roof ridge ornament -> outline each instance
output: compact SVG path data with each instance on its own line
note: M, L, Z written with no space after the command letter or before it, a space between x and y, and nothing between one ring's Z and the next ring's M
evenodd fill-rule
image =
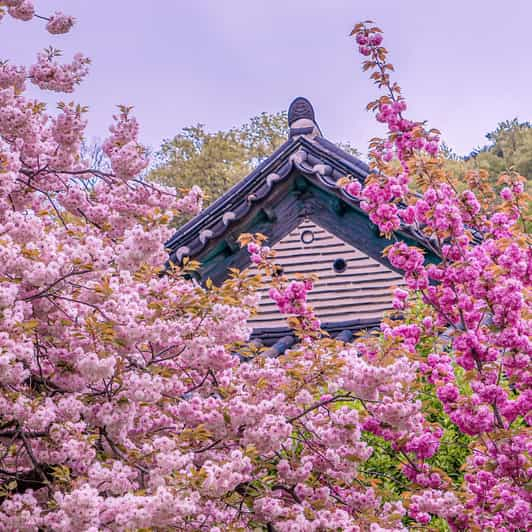
M303 135L312 138L323 135L315 119L315 114L312 105L308 99L303 97L297 97L291 103L288 110L288 123L290 128L289 137L291 138Z
M303 97L296 97L292 102L289 107L288 114L288 122L290 126L297 120L305 118L315 122L315 114L312 105L308 99Z

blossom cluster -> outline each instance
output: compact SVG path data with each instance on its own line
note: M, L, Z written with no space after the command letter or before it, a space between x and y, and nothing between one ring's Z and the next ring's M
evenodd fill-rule
M35 9L32 0L8 0L4 2L8 7L8 11L9 15L16 19L27 21L32 19L35 13Z
M64 13L57 11L50 18L46 25L47 31L52 34L63 34L68 32L73 27L75 20L72 16L65 15Z
M60 64L54 60L54 55L53 51L44 51L37 54L37 62L30 67L29 72L29 76L31 81L40 88L57 92L70 93L74 91L74 87L81 82L88 73L88 65L91 61L80 53L75 54L72 62L68 64Z
M274 301L279 311L285 315L290 315L297 320L296 330L299 326L304 337L308 332L320 331L320 322L313 309L307 300L307 293L313 289L313 280L309 278L289 280L278 273L283 270L273 262L274 254L268 246L261 245L260 241L253 241L247 244L247 250L250 254L251 262L259 268L264 270L271 275L270 286L268 293L270 299Z

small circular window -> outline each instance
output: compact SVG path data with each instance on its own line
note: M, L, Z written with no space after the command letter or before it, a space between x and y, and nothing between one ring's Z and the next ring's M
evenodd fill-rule
M305 244L309 244L313 242L314 240L314 233L310 230L304 230L301 234L301 241Z
M347 267L347 263L345 259L341 258L338 258L334 260L333 265L333 270L337 273L344 273Z

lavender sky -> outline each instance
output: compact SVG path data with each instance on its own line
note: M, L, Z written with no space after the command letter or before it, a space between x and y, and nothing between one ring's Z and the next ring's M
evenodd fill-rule
M64 50L66 58L80 50L93 59L91 74L75 94L76 101L90 106L88 136L104 137L116 104L133 104L141 125L141 140L154 148L183 127L201 121L212 130L232 127L263 111L273 112L286 109L294 96L306 96L313 103L320 126L327 138L351 142L365 153L368 139L383 132L364 107L378 92L360 69L360 58L347 35L356 21L372 18L385 32L385 45L390 49L398 80L410 104L409 118L428 120L431 126L440 128L447 143L462 155L483 142L485 133L493 129L499 121L516 116L522 120L532 119L532 0L393 0L154 0L150 2L134 0L35 0L38 12L44 15L59 9L77 17L77 25L69 35L50 36L37 20L27 24L9 18L0 23L0 57L28 64L34 59L37 50L51 44Z

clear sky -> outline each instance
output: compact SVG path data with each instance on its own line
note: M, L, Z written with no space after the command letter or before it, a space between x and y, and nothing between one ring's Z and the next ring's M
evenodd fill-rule
M398 80L410 104L411 119L427 119L431 126L440 128L448 144L461 154L484 142L484 133L493 129L499 121L517 116L520 120L532 120L532 0L151 0L35 0L38 13L45 15L58 8L79 19L70 35L49 36L36 20L26 24L9 18L0 23L0 56L29 64L37 50L51 44L64 50L66 58L79 50L93 59L91 74L75 94L76 101L90 106L89 136L104 137L116 104L134 104L141 126L141 140L156 149L163 138L172 137L180 128L200 121L213 130L232 127L263 111L273 112L286 109L294 96L307 96L315 107L317 119L325 135L332 140L350 141L365 153L368 139L383 132L364 107L378 93L360 68L360 59L348 34L355 22L372 18L385 32L385 45L390 49Z

